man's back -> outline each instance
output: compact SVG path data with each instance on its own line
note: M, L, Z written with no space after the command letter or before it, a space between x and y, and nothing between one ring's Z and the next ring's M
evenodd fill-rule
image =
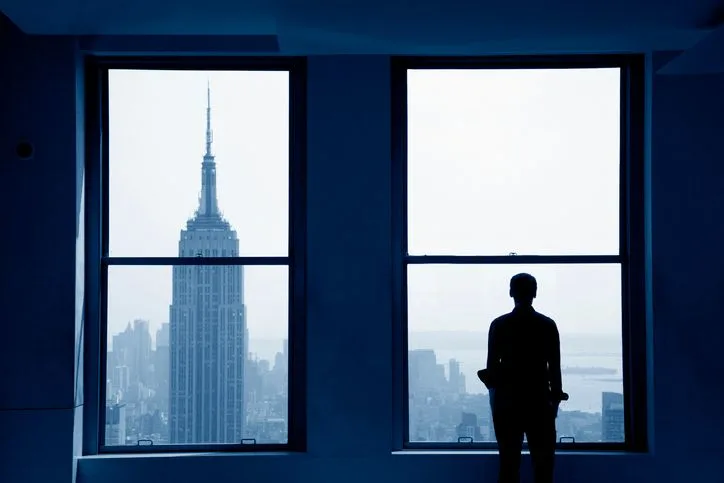
M499 394L505 393L516 398L549 399L551 394L560 394L561 388L559 336L555 321L537 312L530 306L517 307L510 313L497 318L490 326L488 346L488 367L499 374Z

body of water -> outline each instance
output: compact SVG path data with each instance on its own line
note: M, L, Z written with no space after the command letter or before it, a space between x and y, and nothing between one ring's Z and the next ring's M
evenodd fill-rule
M588 412L601 412L602 392L623 392L622 361L620 339L613 336L577 336L575 337L562 337L562 367L599 367L616 370L615 374L563 374L563 389L570 394L570 400L561 405L562 410L578 410ZM437 364L444 364L447 372L449 359L457 359L466 378L466 389L468 393L482 393L488 392L475 373L486 365L486 334L462 337L454 332L450 337L421 333L411 334L410 349L435 349ZM283 343L282 339L253 339L249 341L249 352L257 358L269 360L273 364L275 354L282 351Z
M562 367L599 367L617 370L616 374L569 374L563 373L563 389L570 395L570 400L561 404L561 410L578 410L588 412L601 412L603 392L615 392L622 393L623 389L622 372L622 359L620 355L613 354L607 355L594 355L588 356L583 354L567 355L562 353ZM485 367L485 354L480 351L469 351L441 350L436 352L437 362L446 366L446 376L448 372L448 363L450 359L456 359L460 364L460 369L466 380L466 389L468 393L484 393L488 391L477 377L476 371Z

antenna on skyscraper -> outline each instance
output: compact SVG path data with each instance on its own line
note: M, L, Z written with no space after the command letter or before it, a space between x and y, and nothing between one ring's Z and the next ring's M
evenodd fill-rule
M206 156L212 156L211 147L213 140L213 132L211 128L211 108L210 85L210 81L207 77L207 118L206 141Z

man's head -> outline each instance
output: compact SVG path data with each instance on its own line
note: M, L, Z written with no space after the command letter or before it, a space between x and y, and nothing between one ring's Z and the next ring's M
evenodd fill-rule
M511 277L510 286L510 295L514 300L516 304L531 305L533 300L536 296L537 292L537 281L533 276L527 273L520 273Z

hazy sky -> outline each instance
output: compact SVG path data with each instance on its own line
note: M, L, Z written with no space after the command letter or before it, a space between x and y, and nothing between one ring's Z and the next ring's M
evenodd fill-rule
M284 256L288 254L289 82L287 72L115 71L109 73L110 255L115 256L177 256L180 231L198 206L201 181L201 163L205 148L207 81L211 85L213 151L216 156L219 206L238 234L241 256ZM172 279L170 266L133 267L117 266L109 269L109 335L120 331L133 318L149 319L153 333L163 322L168 322ZM245 267L245 297L250 337L287 337L287 267Z
M618 254L619 158L619 69L557 70L522 70L414 70L409 72L408 90L409 250L411 254L451 254L506 255L511 252L534 255L555 254Z
M514 252L520 255L618 255L619 225L620 69L520 70L413 70L408 73L408 229L409 254L504 255ZM511 308L507 285L511 276L520 271L530 271L539 280L539 296L535 307L555 318L562 333L595 333L617 335L621 334L620 273L619 265L551 266L534 265L440 266L412 266L409 271L409 330L487 330L490 320Z
M618 253L619 69L563 70L411 71L409 75L409 252L415 254L614 254ZM289 133L288 73L280 72L112 71L110 77L110 246L111 256L177 256L179 233L198 205L205 140L206 87L209 80L212 90L212 119L220 207L239 235L241 255L277 256L287 254ZM491 319L511 308L506 286L511 275L524 269L539 278L538 308L556 318L562 333L592 333L621 334L620 273L619 266L497 266L411 266L409 277L409 330L486 330ZM171 267L111 267L109 274L109 336L120 331L133 318L149 319L153 332L167 319L171 293ZM287 275L285 267L247 267L244 276L250 338L284 338L287 333Z

